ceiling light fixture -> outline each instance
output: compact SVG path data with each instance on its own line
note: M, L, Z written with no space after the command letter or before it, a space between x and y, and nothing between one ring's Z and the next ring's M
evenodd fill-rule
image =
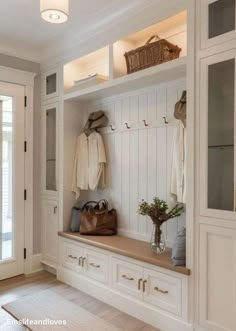
M69 0L40 0L40 9L41 17L46 21L51 23L55 23L57 24L66 22L68 20L69 10Z

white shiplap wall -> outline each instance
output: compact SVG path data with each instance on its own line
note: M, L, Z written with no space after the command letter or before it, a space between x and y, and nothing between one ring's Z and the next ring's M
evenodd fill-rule
M180 80L175 81L126 94L94 102L86 105L86 111L89 112L101 109L105 111L109 118L109 121L117 128L113 132L109 129L102 130L103 137L107 155L107 189L94 192L90 192L89 197L93 199L107 198L112 205L116 208L119 216L119 227L120 233L132 237L145 240L150 240L152 228L152 224L149 218L141 216L137 214L138 203L143 199L150 201L157 195L166 200L173 203L173 198L169 195L170 176L172 157L173 135L174 129L176 122L173 115L175 102L180 98L182 90L186 88L185 78ZM168 246L172 246L177 231L185 222L185 215L183 215L177 220L171 220L163 227L166 240ZM169 124L164 124L163 115L168 119ZM125 124L126 121L131 126L130 130L126 129ZM143 119L149 124L148 128L144 126Z

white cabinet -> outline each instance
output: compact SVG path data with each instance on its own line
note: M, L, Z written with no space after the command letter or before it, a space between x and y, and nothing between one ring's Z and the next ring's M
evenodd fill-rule
M42 74L42 96L43 100L46 100L60 96L59 95L59 72L58 68L54 68L56 69L52 69Z
M236 85L235 81L236 63L236 50L231 50L205 58L200 61L201 71L200 110L200 194L200 212L202 216L214 217L222 220L222 224L224 219L232 220L236 221L236 215L235 211L236 205L236 180L235 163L236 165L235 141L236 137L235 132L235 109L236 95L235 91Z
M215 331L223 331L228 330L232 331L236 330L236 271L235 267L236 245L236 230L229 229L205 225L201 225L200 230L200 277L199 292L200 300L199 304L200 310L200 321L203 326Z
M60 234L59 239L59 265L57 269L57 275L59 280L89 294L90 295L115 307L164 331L188 331L192 329L188 319L188 276L183 274L155 266L154 265L130 258L124 255L115 253L112 250L99 248L86 242L86 238L81 238L81 240L74 240L67 238Z
M144 271L143 285L144 301L151 304L161 308L174 314L181 315L181 306L182 298L181 283L181 279L167 275L163 273L154 271L150 269L145 268Z
M73 271L83 272L81 260L83 257L83 248L77 245L74 245L70 243L65 243L63 246L63 266L70 269L75 270Z
M132 263L116 258L112 258L112 286L120 291L124 293L140 299L147 303L177 315L181 315L182 290L181 285L181 278L173 277L164 273L160 272Z
M43 262L47 262L49 265L56 266L57 262L58 246L57 248L58 238L57 234L58 224L58 205L57 201L45 199L42 203L42 260Z
M42 110L42 195L56 196L58 189L58 116L59 110L58 103L51 103L44 106Z
M201 13L200 17L201 21L201 48L203 49L211 47L224 42L229 41L236 37L235 21L236 13L236 7L235 0L201 0Z
M122 292L133 296L142 299L143 295L141 287L142 286L143 274L143 269L141 266L115 258L113 258L112 261L112 286Z
M71 269L97 281L104 283L107 283L108 279L108 256L99 252L99 253L91 249L86 248L83 246L76 244L68 243L66 240L63 244L63 252L62 263L64 267Z

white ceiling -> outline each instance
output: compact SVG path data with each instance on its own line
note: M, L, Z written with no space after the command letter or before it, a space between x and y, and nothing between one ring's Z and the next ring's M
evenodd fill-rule
M40 18L40 0L2 0L0 3L0 53L37 60L36 59L40 60L40 55L49 48L51 49L58 44L75 36L89 29L94 25L98 25L98 23L109 18L114 18L120 14L124 13L127 7L143 1L137 0L70 0L70 16L68 22L60 25L47 23Z

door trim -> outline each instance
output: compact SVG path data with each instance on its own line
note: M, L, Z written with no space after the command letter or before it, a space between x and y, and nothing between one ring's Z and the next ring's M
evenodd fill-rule
M25 141L27 141L27 151L25 154L25 173L28 176L25 176L25 189L27 189L27 199L25 202L25 217L24 221L25 227L25 246L27 254L24 264L24 273L29 274L34 270L32 265L33 261L33 141L33 121L34 83L34 79L37 73L33 73L11 68L2 66L0 66L0 81L8 83L21 85L24 86L25 92L25 96L27 96L27 104L25 108Z

